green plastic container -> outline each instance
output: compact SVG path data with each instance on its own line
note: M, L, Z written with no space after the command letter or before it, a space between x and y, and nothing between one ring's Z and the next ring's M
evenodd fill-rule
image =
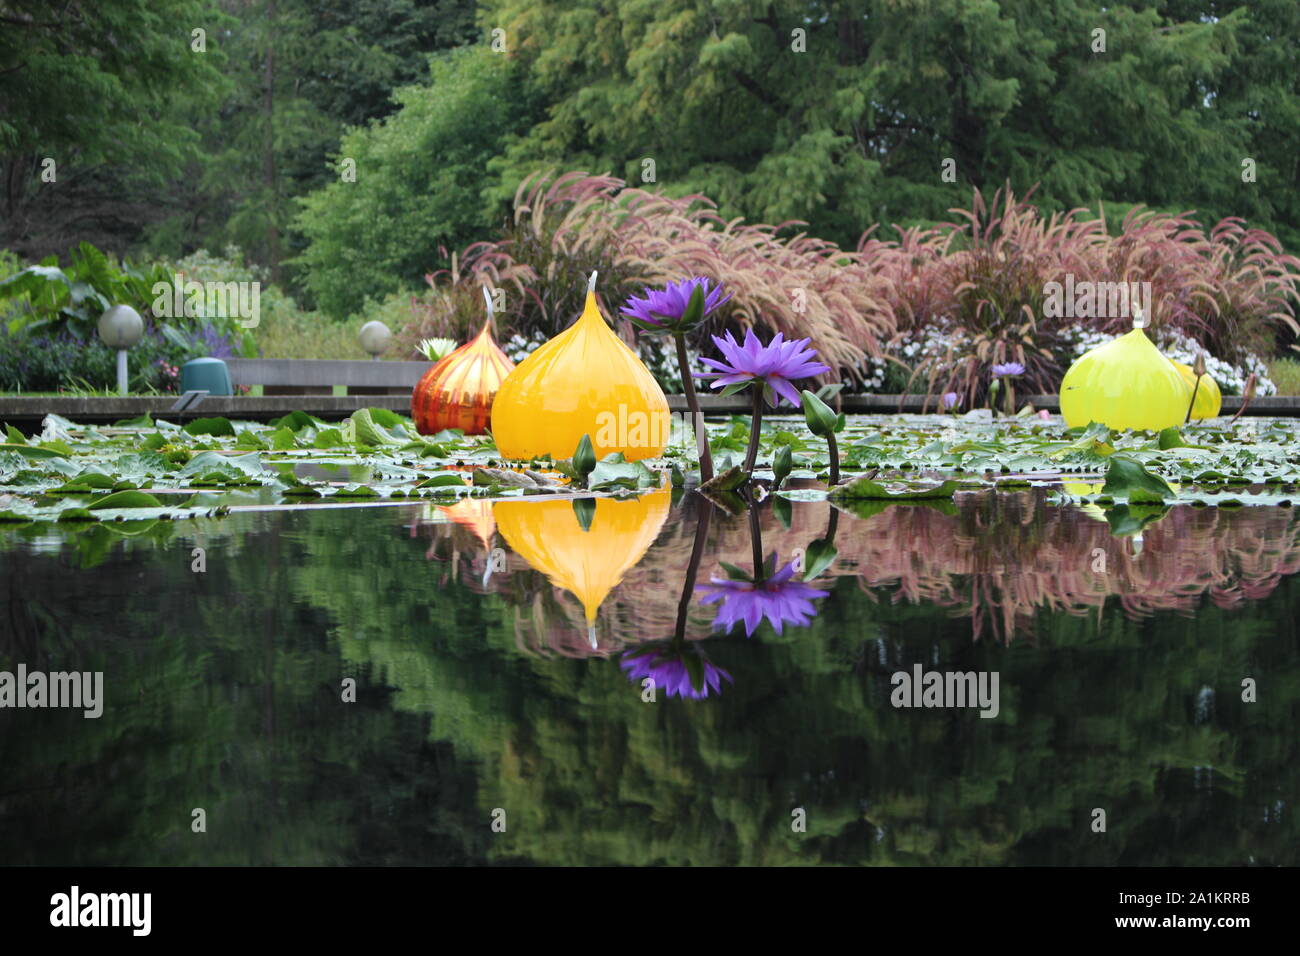
M187 362L182 365L180 373L180 388L182 393L193 390L205 390L214 396L229 396L233 394L228 368L223 360L215 358L199 358Z

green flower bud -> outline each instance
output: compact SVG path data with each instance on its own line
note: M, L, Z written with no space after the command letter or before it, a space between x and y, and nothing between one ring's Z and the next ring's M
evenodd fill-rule
M584 482L594 469L597 463L595 452L589 435L584 434L573 455L572 464L575 474Z
M802 404L807 425L814 435L825 438L836 431L838 423L838 416L831 408L811 391L805 390L802 393Z
M775 480L774 489L780 486L792 470L792 453L789 445L781 445L776 452L772 464Z

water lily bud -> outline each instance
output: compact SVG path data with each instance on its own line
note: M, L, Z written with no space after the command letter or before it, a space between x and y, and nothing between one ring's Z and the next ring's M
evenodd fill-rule
M677 327L683 331L693 329L703 318L705 310L705 295L703 285L696 285L691 295L687 306Z
M781 445L774 457L772 466L775 480L774 487L779 487L792 470L792 453L789 445Z
M573 471L584 481L595 468L597 461L594 449L589 435L584 433L572 457Z
M812 432L819 437L827 437L835 432L838 421L838 417L835 412L811 391L802 390L802 404L805 414L806 423Z
M1206 363L1204 353L1198 353L1196 357L1193 369L1194 373L1198 378L1206 374Z

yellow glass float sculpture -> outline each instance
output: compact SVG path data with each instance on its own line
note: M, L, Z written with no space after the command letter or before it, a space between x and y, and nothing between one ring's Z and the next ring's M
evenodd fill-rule
M499 347L492 334L493 310L491 298L485 286L484 295L487 300L488 317L479 335L434 364L421 378L412 392L412 417L420 434L431 435L446 429L460 429L467 435L482 434L489 429L492 406L499 387L515 366Z
M1197 386L1197 377L1192 367L1169 359L1184 380L1190 392L1196 392L1191 413L1191 420L1200 420L1217 417L1220 413L1222 404L1221 390L1213 378L1207 374L1202 375Z
M595 623L599 607L625 574L641 560L658 535L670 509L671 487L667 486L634 499L620 500L609 498L596 499L587 531L581 526L572 500L556 499L541 501L497 501L493 507L497 528L511 550L547 576L552 583L574 594L583 604L591 645L596 646Z
M557 460L570 458L584 435L589 435L598 458L620 451L629 462L661 455L670 439L671 427L667 400L657 381L633 351L612 332L597 306L594 292L595 272L589 282L584 311L572 326L547 342L522 361L501 385L492 407L492 430L500 455L513 460L547 456Z
M1094 421L1116 430L1127 429L1156 431L1184 424L1191 399L1191 389L1178 370L1149 340L1143 330L1146 323L1141 310L1136 310L1131 331L1080 356L1067 370L1060 387L1060 408L1067 425L1076 428Z

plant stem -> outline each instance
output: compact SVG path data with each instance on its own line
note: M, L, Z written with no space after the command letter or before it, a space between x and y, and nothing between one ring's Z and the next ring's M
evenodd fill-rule
M744 470L747 476L751 478L757 457L761 427L763 403L763 381L755 380L751 387L753 394L753 402L750 439L745 461Z
M755 584L761 584L765 579L765 568L761 538L761 531L757 504L751 502L748 514L749 520L754 571L753 580Z
M707 431L700 411L691 373L685 339L684 335L674 335L679 365L686 400L696 438L697 451L701 475L701 483L711 480L714 476Z
M1199 387L1200 376L1197 375L1184 424L1188 423L1192 414Z
M697 520L695 539L679 605L674 637L678 642L684 640L687 615L694 592L694 587L701 562L713 509L712 504L700 496L699 501L704 510Z
M833 487L839 484L840 479L838 446L834 431L827 434L828 452L830 463L830 485Z

